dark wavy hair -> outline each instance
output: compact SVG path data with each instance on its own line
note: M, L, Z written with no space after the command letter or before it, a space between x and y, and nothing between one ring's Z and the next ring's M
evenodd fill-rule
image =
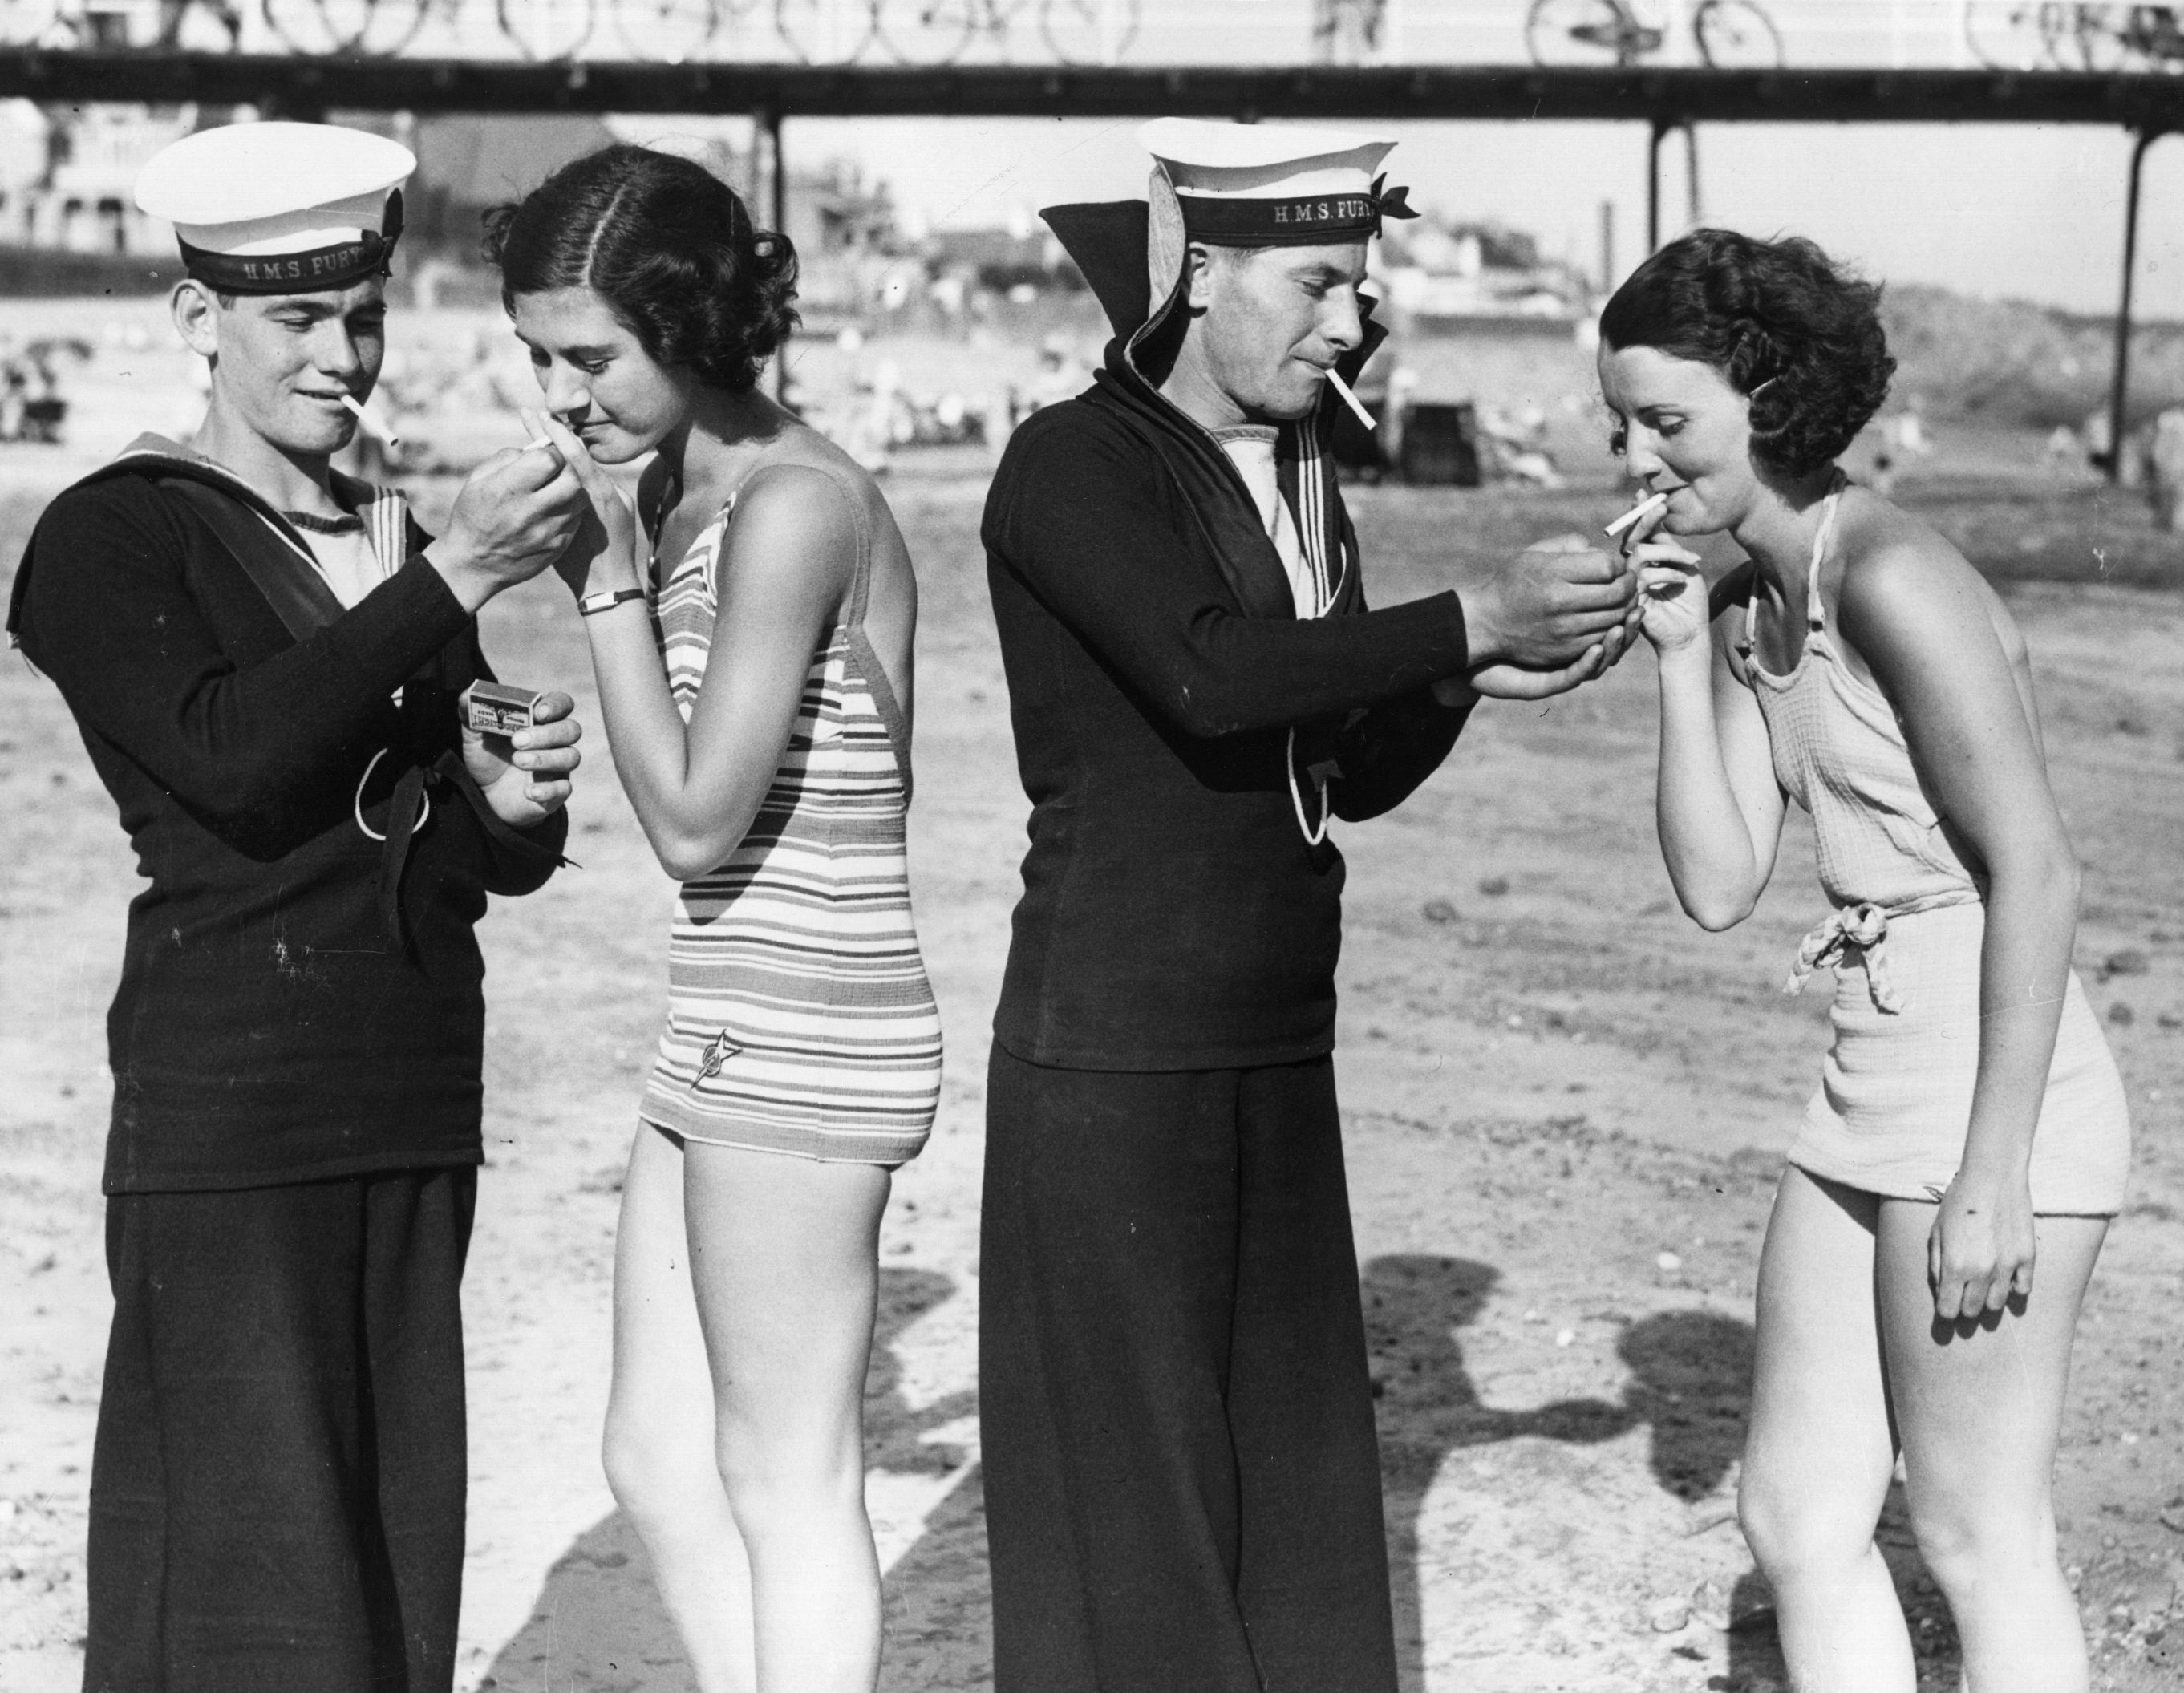
M1814 242L1797 237L1767 242L1725 230L1705 228L1674 240L1644 261L1613 295L1600 317L1601 337L1614 350L1643 346L1712 365L1739 393L1751 397L1752 456L1763 467L1793 477L1825 468L1846 449L1884 402L1895 367L1878 315L1881 290L1836 264Z
M516 296L567 287L589 287L600 297L657 363L688 370L709 386L741 395L754 387L760 369L794 328L798 263L787 236L755 228L741 197L704 167L681 156L619 143L594 152L560 169L521 200L496 206L484 214L483 258L502 272L504 306L511 309Z

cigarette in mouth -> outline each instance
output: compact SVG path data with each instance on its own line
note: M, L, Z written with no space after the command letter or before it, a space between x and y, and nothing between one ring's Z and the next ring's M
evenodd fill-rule
M401 437L352 394L344 393L339 396L340 401L357 419L365 430L388 447L398 446Z
M1329 368L1325 371L1326 380L1367 430L1371 431L1376 427L1376 420L1354 393L1333 369Z
M1619 515L1604 527L1604 534L1610 537L1616 537L1665 504L1669 497L1666 493L1655 493Z

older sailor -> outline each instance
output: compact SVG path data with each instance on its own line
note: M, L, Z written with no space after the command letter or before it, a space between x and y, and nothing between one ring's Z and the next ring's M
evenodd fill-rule
M385 138L330 126L265 123L192 134L146 166L138 203L176 225L187 272L170 300L176 330L212 367L208 415L190 444L145 436L44 512L15 580L8 629L64 695L149 882L133 902L108 1036L115 1089L105 1174L108 1259L115 1301L92 1473L86 1688L217 1693L448 1689L465 1540L465 1436L459 1288L481 1159L482 961L473 931L490 894L531 892L559 863L577 731L566 695L544 695L529 727L493 739L464 727L461 701L486 669L474 615L492 595L548 567L586 510L581 487L554 454L503 453L469 478L438 540L417 527L401 497L331 470L377 376L408 151Z
M1329 829L1394 807L1441 762L1480 689L1539 697L1595 674L1624 640L1634 588L1618 562L1580 547L1502 561L1429 599L1368 611L1357 549L1329 459L1331 371L1353 380L1379 337L1361 291L1368 237L1408 207L1377 175L1387 141L1317 131L1162 120L1141 133L1155 159L1147 203L1053 208L1045 216L1097 290L1117 331L1092 389L1037 415L1014 436L989 494L983 529L1032 836L990 1057L981 1288L981 1395L998 1693L1393 1690L1396 1674L1375 1437L1331 1061L1343 863Z

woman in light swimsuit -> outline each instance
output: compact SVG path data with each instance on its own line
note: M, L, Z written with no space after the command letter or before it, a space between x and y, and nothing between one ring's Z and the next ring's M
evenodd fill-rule
M488 249L545 397L544 434L587 482L604 536L565 572L579 594L616 771L660 863L682 885L669 946L670 1016L644 1096L623 1193L616 1269L614 1375L604 1449L610 1483L644 1537L704 1692L868 1693L878 1677L879 1576L862 1493L861 1397L875 1312L877 1235L894 1168L920 1150L938 1103L939 1021L911 921L905 854L916 583L905 544L872 480L838 449L756 391L756 373L793 325L795 259L785 237L755 230L738 197L694 163L630 146L581 159L488 220ZM603 470L653 453L632 511Z
M1635 531L1647 633L1660 660L1659 837L1685 911L1714 931L1747 917L1770 876L1789 799L1813 813L1830 916L1801 948L1791 987L1821 964L1835 966L1834 1039L1779 1189L1760 1263L1756 1377L1740 1505L1747 1539L1776 1594L1783 1650L1798 1693L1913 1693L1914 1657L1902 1611L1873 1535L1900 1451L1920 1552L1954 1612L1972 1693L2081 1693L2088 1670L2075 1602L2058 1562L2051 1486L2074 1322L2129 1167L2129 1126L2117 1071L2071 967L2079 871L2049 787L2024 642L2003 603L1947 540L1869 492L1847 486L1835 461L1882 402L1892 370L1873 287L1844 275L1814 245L1701 230L1662 249L1626 281L1602 313L1599 373L1628 470L1668 503ZM1668 537L1726 531L1751 559L1713 598L1730 603L1709 635L1709 595L1692 554Z

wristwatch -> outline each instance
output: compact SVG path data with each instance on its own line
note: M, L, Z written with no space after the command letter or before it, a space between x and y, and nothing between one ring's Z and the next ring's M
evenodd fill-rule
M622 589L601 591L580 597L577 602L577 609L581 615L590 616L610 609L622 603L647 599L646 591L641 588L627 588Z

